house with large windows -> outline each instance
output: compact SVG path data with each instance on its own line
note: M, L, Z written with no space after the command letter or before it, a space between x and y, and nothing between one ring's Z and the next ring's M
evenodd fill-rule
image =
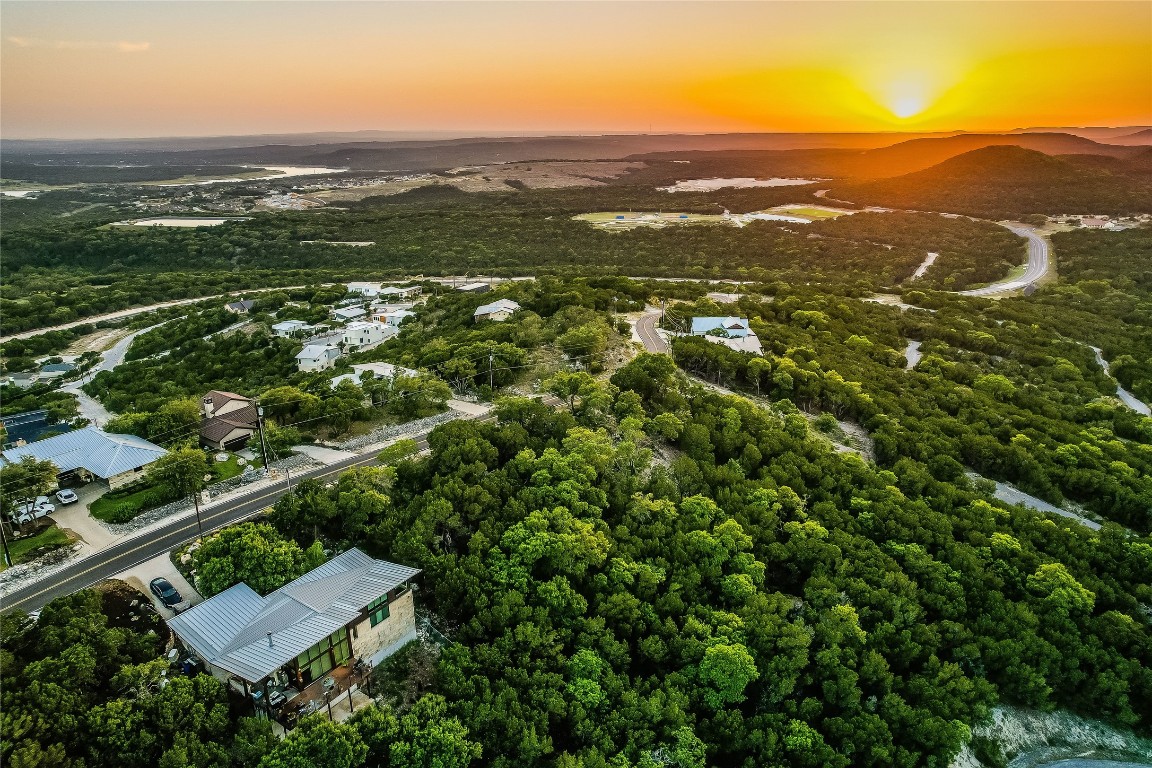
M309 693L316 684L328 691L329 682L346 674L360 660L374 666L417 636L411 581L420 573L418 569L372 558L354 547L287 585L263 597L242 582L168 620L168 624L187 650L203 661L206 670L233 689L252 698L258 709L275 709Z

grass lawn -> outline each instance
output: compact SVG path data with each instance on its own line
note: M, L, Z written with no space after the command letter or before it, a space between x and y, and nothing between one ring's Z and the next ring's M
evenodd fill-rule
M215 462L214 453L210 459L215 476L211 483L223 481L239 475L245 470L239 463L239 457L234 454L229 454L229 459L225 462ZM249 463L255 468L259 469L262 465L260 458L257 458Z
M33 536L17 540L9 539L8 546L14 563L18 564L32 559L32 553L43 547L50 547L54 549L68 545L71 540L65 532L56 526L52 526ZM0 571L4 570L5 567L0 557Z
M89 507L90 514L97 519L107 522L126 522L122 515L117 513L117 509L123 505L130 504L137 508L137 513L143 510L145 497L156 492L156 486L147 486L129 495L112 498L110 493L95 500Z
M785 215L793 215L816 219L835 218L845 214L847 212L819 208L799 206L787 206L773 209L769 213L777 213Z

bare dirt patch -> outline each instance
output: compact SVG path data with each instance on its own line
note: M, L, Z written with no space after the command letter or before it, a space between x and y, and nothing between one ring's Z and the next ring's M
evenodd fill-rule
M91 334L81 337L68 346L64 353L70 355L80 355L88 351L99 352L106 351L132 332L129 328L111 328L99 330Z

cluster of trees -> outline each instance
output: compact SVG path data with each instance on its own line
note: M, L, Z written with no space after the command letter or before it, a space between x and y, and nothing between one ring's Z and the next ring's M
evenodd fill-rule
M680 339L673 347L679 365L703 378L775 400L787 399L807 410L820 410L862 424L873 438L877 462L889 468L907 458L926 464L938 480L955 481L968 467L1057 503L1066 496L1107 517L1144 533L1152 529L1152 457L1145 448L1152 439L1152 421L1102 399L1115 392L1115 384L1099 369L1087 344L1110 336L1113 344L1140 332L1101 312L1093 316L1024 299L995 302L932 294L934 313L909 311L846 299L802 287L779 291L771 304L744 300L738 309L749 317L765 348L764 356L749 356L697 338ZM921 340L923 357L913 370L905 370L904 348L909 339ZM677 314L713 313L710 305L677 306ZM1065 336L1049 320L1060 315L1071 338Z
M973 284L988 283L1003 277L1014 267L1026 261L1026 241L1004 228L988 222L961 218L944 217L937 214L895 211L884 213L864 212L813 223L812 230L823 235L853 240L862 240L938 253L938 257L918 283L946 290L962 290Z
M559 377L548 384L572 410L517 397L500 402L496 423L451 422L432 432L428 459L399 461L394 470L363 470L330 489L303 485L278 505L269 522L302 545L318 536L425 569L420 599L451 629L454 641L441 655L430 690L480 745L484 765L626 766L711 765L907 766L946 763L998 699L1040 708L1063 705L1145 731L1152 720L1152 653L1140 607L1152 597L1148 539L1133 538L1111 525L1097 535L1018 509L1007 515L960 478L940 481L925 464L907 458L884 470L810 438L804 417L691 386L665 356L642 355L604 383L585 375Z

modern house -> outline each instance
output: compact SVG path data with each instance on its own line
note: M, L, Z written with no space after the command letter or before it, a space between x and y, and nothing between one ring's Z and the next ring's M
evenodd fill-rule
M354 383L360 383L365 372L369 372L374 380L390 379L400 376L414 376L418 374L414 370L387 363L378 363L356 364L351 366L354 372L334 377L331 381L331 386L334 390L342 381L350 381Z
M286 338L292 337L294 334L305 331L311 327L307 322L296 320L286 320L272 325L271 328L274 334L279 337Z
M353 305L334 309L330 312L330 316L335 320L346 322L363 318L367 313L363 306Z
M380 289L378 295L388 300L406 300L414 296L420 295L422 291L421 286L408 286L402 287L388 286Z
M259 705L279 706L304 695L313 682L323 682L339 668L350 669L358 659L375 665L417 637L411 581L420 573L418 569L374 559L354 547L263 598L242 582L166 621L183 645L205 663L206 670L226 685L239 688Z
M410 317L415 317L416 313L410 311L405 309L390 309L382 312L378 312L373 314L374 319L391 327L397 328L402 324L404 320Z
M296 355L298 370L303 371L316 371L331 368L335 362L342 354L339 348L332 345L324 345L312 344L304 347L302 351Z
M225 305L225 309L236 314L246 314L250 312L255 305L255 300L242 300L240 301L232 302Z
M690 332L692 336L701 336L712 342L727 346L733 350L758 354L762 352L762 347L757 336L750 328L748 318L728 317L693 317Z
M202 398L201 405L202 420L200 430L200 444L218 451L232 451L242 449L251 437L258 429L258 416L254 400L234 393L219 391L210 391Z
M396 328L383 323L371 321L354 321L346 325L343 330L342 341L346 348L360 350L371 349L399 332Z
M355 281L347 284L347 289L349 293L355 293L365 297L374 298L380 294L382 286L380 282L367 282Z
M32 456L38 460L51 461L58 468L58 477L73 475L86 482L96 479L102 480L113 490L134 482L145 474L147 466L166 454L165 449L137 436L106 433L95 427L90 426L0 452L4 461L16 463L24 456Z
M509 299L501 299L494 302L478 307L474 312L474 322L487 321L502 322L510 317L513 313L521 308L519 304Z
M13 386L21 388L26 388L32 386L40 380L40 371L21 371L8 373L7 383Z

